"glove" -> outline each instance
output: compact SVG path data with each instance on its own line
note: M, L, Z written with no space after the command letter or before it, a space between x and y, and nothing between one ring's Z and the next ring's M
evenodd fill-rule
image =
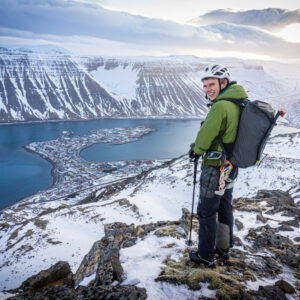
M190 145L190 149L188 153L190 160L194 162L198 160L200 156L201 155L196 154L193 150L193 149L195 145L195 143L193 143Z

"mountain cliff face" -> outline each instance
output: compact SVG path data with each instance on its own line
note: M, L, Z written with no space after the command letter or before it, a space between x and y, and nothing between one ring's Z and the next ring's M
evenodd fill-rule
M163 117L204 117L207 111L206 101L200 78L200 72L206 64L214 62L223 63L229 67L233 76L250 91L249 97L256 98L272 97L278 99L278 95L286 94L284 84L276 76L267 74L262 65L233 59L201 59L197 57L151 57L119 58L85 57L76 57L66 53L57 51L39 52L22 49L14 50L0 47L0 123L7 123L21 121L90 119L94 118Z
M97 58L73 57L63 54L39 54L34 52L16 51L1 48L0 67L0 122L44 120L100 118L105 117L146 117L177 116L182 117L202 115L206 107L199 78L189 76L199 70L201 66L192 67L179 61L158 60L141 62L137 60L133 61Z
M73 119L98 117L103 117L109 115L115 115L123 113L121 107L114 98L110 95L86 72L68 56L64 55L55 55L7 51L2 49L0 61L0 95L1 99L0 104L0 118L2 122L21 121L67 119Z

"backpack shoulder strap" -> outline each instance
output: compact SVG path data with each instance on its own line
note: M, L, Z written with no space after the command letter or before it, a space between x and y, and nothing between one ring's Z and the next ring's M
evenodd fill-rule
M223 154L224 152L228 160L229 157L229 154L227 150L226 150L222 139L220 133L219 134L217 137L223 152Z
M243 108L247 105L248 101L249 102L251 101L248 99L235 99L229 98L226 98L218 100L215 102L223 101L227 101L232 102Z
M228 101L236 104L243 109L250 101L249 99L237 99L226 98L218 100L215 102L224 101ZM230 154L226 149L225 147L221 136L219 132L219 135L217 137L223 152L224 152L228 160Z

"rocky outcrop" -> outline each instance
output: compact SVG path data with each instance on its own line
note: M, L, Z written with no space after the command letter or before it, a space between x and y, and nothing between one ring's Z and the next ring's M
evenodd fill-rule
M179 225L181 221L176 221L172 222L163 222L151 223L146 225L136 226L134 224L128 225L118 222L111 224L105 225L104 231L106 236L99 241L95 242L88 254L83 259L75 274L75 281L77 285L82 279L93 274L96 270L96 278L95 280L96 284L103 282L107 282L112 283L114 280L121 281L122 269L118 259L120 249L132 246L135 244L138 238L143 238L152 231L165 226L170 226Z
M143 238L152 231L170 227L173 229L180 228L180 221L169 222L167 221L138 226L116 222L116 223L105 225L105 237L94 243L90 251L84 258L75 274L72 274L69 264L66 262L59 262L47 270L42 271L24 281L18 289L9 291L11 293L17 293L17 295L10 298L15 300L24 299L82 299L146 299L146 289L128 285L119 285L123 280L123 269L119 260L119 249L132 246L136 243L138 238ZM96 272L95 279L91 281L87 287L79 285L76 289L74 286L79 284L82 279L92 274Z
M295 294L295 288L287 282L283 280L277 281L274 286L260 286L258 291L247 290L247 282L255 282L261 275L258 269L251 268L252 263L247 262L248 254L237 249L233 249L230 261L218 261L215 269L209 269L191 262L188 256L188 251L185 252L181 258L177 261L169 259L165 261L166 266L155 280L160 281L164 281L176 284L186 284L191 290L201 290L202 286L209 283L208 288L216 291L216 298L220 299L287 299L285 293ZM269 272L265 269L265 273Z
M287 282L283 280L277 280L274 285L260 286L259 287L258 291L249 291L248 295L252 297L248 299L262 299L260 298L266 299L270 299L279 300L288 299L286 295L284 294L294 294L295 292L295 288Z
M250 229L246 239L253 241L253 246L255 250L260 251L264 251L268 250L273 252L275 256L274 258L292 267L296 268L300 268L300 245L295 245L292 240L278 233L280 231L280 227L278 228L272 228L268 225L254 229Z
M259 191L256 197L235 199L233 204L236 210L243 211L249 211L256 214L257 220L263 224L255 228L250 228L244 236L234 238L235 247L231 250L231 257L229 261L217 260L215 268L211 269L200 266L190 261L188 249L184 249L176 255L176 259L169 257L163 262L164 266L155 280L178 285L186 285L192 290L200 290L204 287L215 291L216 299L247 299L251 300L264 299L297 299L300 295L300 268L299 261L300 245L296 243L290 238L281 233L286 229L284 225L296 230L298 222L297 206L292 198L287 193L280 191ZM49 269L29 278L17 289L9 292L18 294L9 299L122 299L147 299L146 289L130 285L122 285L124 271L119 259L119 253L120 249L133 246L137 241L152 232L159 238L168 236L177 239L187 239L191 222L191 213L183 208L181 220L171 222L159 222L136 226L117 222L104 226L105 236L95 243L83 260L75 274L73 275L67 262L60 262ZM278 226L270 226L269 221L278 212L282 215L288 215L290 219L288 224L278 221ZM256 290L249 289L249 283L257 282L258 280L271 282L275 284L261 286ZM86 286L80 286L81 281L94 273L94 279ZM198 223L195 214L192 219L193 231L198 231ZM244 231L247 226L240 221L236 221L237 227ZM289 276L293 275L293 280L283 280L287 268L289 272ZM174 247L174 243L170 243L164 247L170 248Z
M258 212L256 218L263 223L266 223L269 216L279 213L283 216L291 217L292 219L287 221L283 221L278 224L282 226L274 228L267 224L263 226L250 229L246 237L247 240L253 243L252 246L254 251L265 251L267 250L272 252L275 260L283 263L295 268L300 268L300 244L294 244L293 240L280 233L283 231L294 231L294 229L299 227L300 216L299 209L296 205L293 198L286 192L278 190L269 191L267 190L260 190L253 199L241 198L234 200L234 207L239 210L244 211ZM262 211L264 211L264 216L262 215Z
M234 244L240 248L233 248L231 252L231 257L229 261L216 260L216 268L210 269L197 265L190 261L187 250L178 260L167 258L165 262L165 266L159 275L156 279L158 281L164 281L175 284L186 284L191 290L201 290L204 285L213 290L216 290L216 299L288 299L287 294L292 294L291 299L297 299L300 295L299 281L300 275L299 255L300 245L293 242L293 240L280 233L287 229L283 225L290 226L293 231L298 226L298 211L293 199L288 193L279 190L273 191L262 190L257 193L256 197L252 198L240 198L233 201L235 210L251 212L256 214L256 219L265 225L254 228L250 228L245 238L248 243L246 246L241 239L237 237L234 238ZM268 214L272 218L276 213L295 218L286 224L283 222L277 222L282 226L272 227L268 224L269 219ZM258 291L248 289L247 283L265 279L274 280L274 285L259 286ZM288 267L295 279L293 283L281 279L276 281L277 276L283 273ZM244 226L241 221L237 220L235 222L238 230L243 230ZM174 235L173 227L169 227L169 235ZM184 211L183 216L188 216L188 212ZM198 229L193 226L193 230ZM168 232L165 228L164 233ZM240 250L241 246L244 250Z
M147 297L145 289L132 286L128 285L118 286L107 286L103 285L95 287L86 287L80 286L75 289L69 287L65 285L58 285L54 286L48 287L40 291L31 294L27 293L21 293L15 296L6 299L15 300L55 300L59 299L72 300L87 300L91 299L116 300L129 300L127 299L133 300L137 299L139 300L143 300Z
M37 291L39 291L45 288L58 285L64 285L68 287L73 288L75 285L74 277L71 271L69 264L66 262L60 261L46 270L44 270L33 276L29 278L23 282L19 289L25 292L25 294L31 294Z
M247 283L256 281L260 278L272 275L273 279L277 274L282 272L282 268L278 265L274 259L269 259L269 264L265 264L263 260L256 260L255 264L251 259L251 254L236 249L232 249L230 261L217 261L215 268L211 269L200 266L190 261L188 251L185 251L182 257L177 261L167 258L165 262L165 266L162 271L156 279L156 281L163 281L175 284L184 284L193 290L201 290L205 284L210 290L216 290L216 298L229 300L234 299L247 299L251 300L262 299L281 299L288 299L285 294L292 294L296 297L296 289L290 284L283 280L276 281L274 285L260 286L257 291L247 289Z
M229 265L219 266L215 269L207 269L191 262L189 258L188 251L186 251L179 261L168 259L165 262L166 266L155 280L160 281L165 281L177 284L186 284L191 290L200 290L202 286L201 283L205 283L209 282L209 289L217 289L217 296L226 299L225 296L229 299L233 299L239 296L245 288L244 284L246 279L255 281L254 275L249 272L245 267L245 263L241 260L235 259L231 259ZM236 275L233 273L240 274L242 275Z

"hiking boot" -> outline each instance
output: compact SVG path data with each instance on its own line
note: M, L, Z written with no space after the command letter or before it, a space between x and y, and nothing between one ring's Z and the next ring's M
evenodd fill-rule
M229 260L230 256L230 249L228 248L224 249L222 248L216 247L215 254L219 255L218 256L218 258L225 260Z
M198 251L191 251L189 254L190 260L198 264L203 265L206 267L213 268L215 267L215 261L214 259L210 260L207 260L201 257Z

